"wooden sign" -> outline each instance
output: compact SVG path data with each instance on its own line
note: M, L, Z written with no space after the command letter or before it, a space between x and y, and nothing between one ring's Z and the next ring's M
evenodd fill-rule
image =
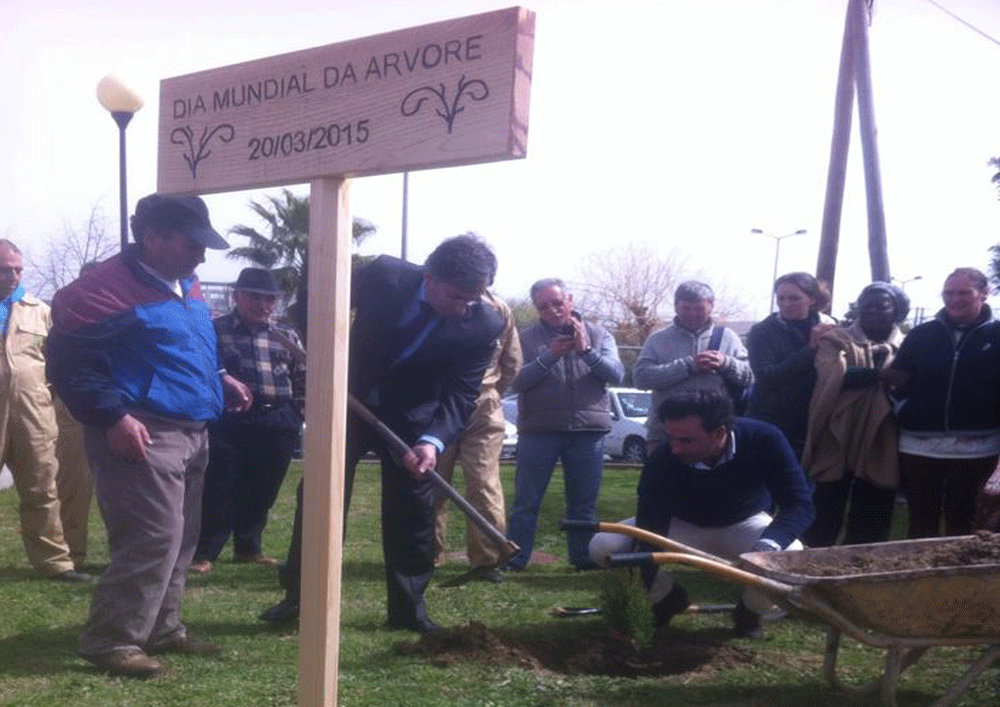
M298 183L329 175L360 176L525 157L535 13L516 7L165 79L161 83L157 190L161 193L205 193Z

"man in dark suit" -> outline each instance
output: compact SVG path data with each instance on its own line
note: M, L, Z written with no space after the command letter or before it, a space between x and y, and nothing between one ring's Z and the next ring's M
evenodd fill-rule
M403 460L394 458L372 428L351 412L348 417L345 469L345 519L357 461L366 451L376 451L382 462L382 524L389 627L424 632L438 628L427 616L423 595L434 569L434 485L423 475L435 467L438 455L462 432L475 406L483 374L504 324L494 308L484 305L480 298L496 273L496 258L487 245L476 236L468 234L445 240L430 254L423 268L385 255L356 272L352 282L352 305L355 311L350 343L349 390L412 448ZM300 486L293 536L284 573L286 599L262 613L262 620L273 623L295 620L299 614L302 490Z

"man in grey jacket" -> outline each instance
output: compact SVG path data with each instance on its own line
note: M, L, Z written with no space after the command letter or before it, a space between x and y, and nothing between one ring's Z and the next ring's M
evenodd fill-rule
M633 372L634 383L637 387L652 390L652 402L647 423L647 437L649 453L664 439L663 427L656 418L655 412L667 395L704 390L717 391L729 394L727 383L735 388L746 389L753 383L753 375L748 360L748 353L740 339L731 329L720 327L713 340L713 334L717 328L711 317L715 296L710 286L697 280L680 283L675 291L675 317L672 325L654 332L645 341Z
M530 560L540 505L557 461L562 460L566 498L566 518L595 521L595 506L601 483L604 439L612 424L606 386L620 383L624 374L614 339L600 326L583 320L573 309L573 300L560 279L548 278L536 282L530 289L531 300L539 313L539 322L520 333L524 364L511 386L519 396L517 467L515 481L515 498L508 525L508 537L521 547L521 554L509 563L508 570L523 570ZM569 562L578 568L586 569L594 566L587 550L592 532L570 532L567 538Z

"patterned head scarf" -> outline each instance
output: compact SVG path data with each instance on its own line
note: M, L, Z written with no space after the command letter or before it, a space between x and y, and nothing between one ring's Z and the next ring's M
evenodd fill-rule
M895 312L895 323L898 324L904 321L908 315L910 307L910 300L904 291L899 287L891 283L880 281L875 281L864 288L861 292L857 300L859 304L866 295L874 293L885 293L889 295L893 301Z

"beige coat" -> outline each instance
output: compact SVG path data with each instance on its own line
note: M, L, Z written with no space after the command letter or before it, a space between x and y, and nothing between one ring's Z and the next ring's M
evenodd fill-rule
M487 292L484 297L500 314L504 321L504 328L498 339L493 357L484 374L476 407L465 429L457 441L450 446L438 460L436 471L448 481L452 480L456 462L462 466L465 483L465 498L502 533L505 529L505 505L499 470L499 459L505 435L505 428L501 398L519 371L522 361L521 349L512 312L504 301ZM492 567L499 559L499 551L493 542L474 524L468 523L466 537L467 557L472 568ZM441 564L445 558L448 515L447 497L440 493L436 501L436 523L435 527L437 564Z
M889 349L883 367L892 360L903 338L898 328L894 329L885 343L872 343L856 323L852 327L831 329L822 336L815 359L817 379L810 402L808 428L802 464L808 475L817 482L831 482L841 480L846 473L851 473L880 488L895 489L899 484L897 428L883 382L866 388L842 390L843 378L848 367L874 368L874 355L877 351Z
M11 311L0 369L0 437L5 457L10 445L11 417L28 418L48 439L49 443L54 444L57 433L55 414L45 374L45 343L51 324L51 317L48 305L27 293L20 301L14 304Z
M55 447L58 431L52 398L46 382L44 350L51 320L49 307L36 297L27 294L12 306L0 363L0 444L2 448L2 459L11 469L19 495L22 536L29 559L36 569L48 577L73 568L63 536L56 486L57 465L55 455Z

